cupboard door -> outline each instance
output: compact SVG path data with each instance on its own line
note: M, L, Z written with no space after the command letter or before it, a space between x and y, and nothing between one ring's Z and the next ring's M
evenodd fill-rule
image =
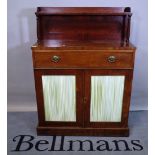
M82 90L82 80L83 74L81 71L75 70L52 70L46 69L48 70L37 69L35 71L36 87L40 87L36 89L37 97L38 108L39 116L39 120L40 124L44 125L63 126L77 126L82 125L83 119L83 115L80 115L83 113L82 108L82 101L83 95Z
M130 99L131 91L132 71L130 70L88 70L90 71L86 71L85 78L85 85L86 83L85 92L86 102L87 110L85 114L85 122L87 126L98 127L118 127L127 125L128 114Z

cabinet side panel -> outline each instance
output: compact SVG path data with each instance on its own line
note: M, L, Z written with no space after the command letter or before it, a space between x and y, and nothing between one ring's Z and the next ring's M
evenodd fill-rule
M93 122L121 122L122 109L123 97L124 87L124 83L125 77L123 76L92 76L91 79L91 100L90 117L90 121Z
M76 83L75 76L70 76L66 75L68 76L42 76L43 92L44 99L45 113L45 120L48 121L76 121Z

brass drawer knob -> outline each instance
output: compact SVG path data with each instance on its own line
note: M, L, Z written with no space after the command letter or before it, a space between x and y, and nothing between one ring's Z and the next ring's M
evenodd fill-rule
M60 61L60 57L55 55L52 57L52 61L56 63Z
M114 56L109 56L108 58L108 62L112 63L116 62L116 57Z

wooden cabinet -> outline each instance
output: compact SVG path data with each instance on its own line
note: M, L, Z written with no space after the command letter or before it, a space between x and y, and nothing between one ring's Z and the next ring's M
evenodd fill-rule
M32 51L34 71L37 103L39 123L38 122L37 133L40 135L87 135L118 136L129 136L128 120L131 92L134 64L135 50L137 49L129 42L130 24L130 19L131 15L130 8L55 8L39 7L36 12L37 18L37 33L38 39L37 43L32 46Z

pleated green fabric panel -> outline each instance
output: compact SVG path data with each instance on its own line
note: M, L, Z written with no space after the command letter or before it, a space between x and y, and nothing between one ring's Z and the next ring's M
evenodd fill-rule
M124 83L125 77L123 76L92 76L91 79L91 102L90 117L90 121L93 122L120 122L121 120L122 108L122 104L124 88Z
M45 120L48 121L76 121L76 81L75 76L70 76L66 75L68 76L42 76L43 92L44 99L45 113Z

